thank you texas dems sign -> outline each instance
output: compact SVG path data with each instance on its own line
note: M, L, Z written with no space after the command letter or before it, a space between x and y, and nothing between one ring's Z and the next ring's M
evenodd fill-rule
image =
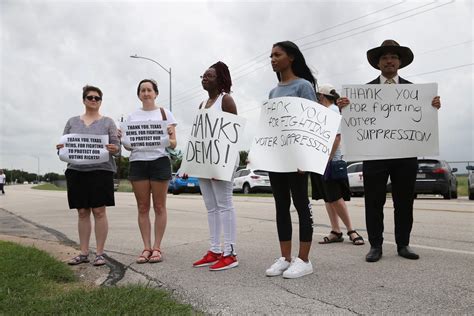
M181 174L185 173L191 176L212 179L230 181L232 177L235 167L238 161L239 149L246 120L236 115L216 110L212 109L200 109L193 122L190 135L180 169Z
M432 100L437 94L437 83L429 84L392 84L364 85L347 85L342 88L342 95L350 98L350 104L343 108L341 126L343 153L346 160L368 160L388 158L396 158L426 156L435 156L439 155L438 134L438 119L437 114L438 110L431 105Z
M62 136L59 143L65 145L59 151L59 156L60 160L70 163L79 165L88 164L96 164L106 162L109 160L109 153L104 146L108 144L109 136L107 135L72 134L67 134Z
M262 105L261 112L256 134L253 138L249 154L249 168L259 169L276 172L296 172L297 170L310 171L323 174L325 169L340 122L340 115L318 103L306 99L294 97L282 97L268 100Z

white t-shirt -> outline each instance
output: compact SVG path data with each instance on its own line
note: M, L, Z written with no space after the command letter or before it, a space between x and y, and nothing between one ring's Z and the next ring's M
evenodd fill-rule
M0 184L5 184L5 180L6 178L5 174L1 174L0 177Z
M149 161L157 159L165 156L169 156L164 148L157 148L153 149L138 149L133 149L129 158L129 161ZM127 122L138 121L159 121L163 120L160 108L155 109L157 110L147 111L140 109L130 114L127 119ZM167 126L172 125L176 126L177 122L174 117L172 113L168 110L164 109L166 116L167 122Z

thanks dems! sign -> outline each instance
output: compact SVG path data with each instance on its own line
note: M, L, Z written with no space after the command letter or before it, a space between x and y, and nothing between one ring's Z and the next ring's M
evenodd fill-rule
M180 170L180 173L185 173L195 177L230 181L238 158L238 150L245 125L245 119L233 114L214 110L215 109L201 109L196 116L192 125L191 134L188 141Z

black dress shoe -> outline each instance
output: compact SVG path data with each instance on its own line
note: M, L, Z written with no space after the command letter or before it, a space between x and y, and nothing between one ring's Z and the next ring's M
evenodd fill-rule
M366 261L369 262L377 262L382 256L382 247L371 247L370 250L366 256Z
M398 247L398 255L405 258L413 260L415 260L419 259L419 255L413 252L409 246L400 246L402 247Z

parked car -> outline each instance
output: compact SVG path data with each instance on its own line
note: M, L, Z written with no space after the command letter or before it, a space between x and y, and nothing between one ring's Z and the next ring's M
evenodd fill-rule
M244 194L248 194L252 192L267 192L272 193L268 172L266 171L250 169L240 169L234 174L233 189L234 192L243 192Z
M347 170L351 195L354 196L358 196L362 197L364 194L363 177L362 166L362 162L356 162L348 165Z
M466 168L468 171L468 188L469 200L474 200L474 166L467 165Z
M364 193L363 174L362 167L363 162L354 162L348 163L347 172L348 174L349 184L351 195L357 197L357 196L362 197ZM391 192L391 180L389 176L387 183L387 192Z
M168 192L173 193L171 194L177 195L181 193L200 193L200 190L198 178L194 177L190 177L184 178L178 175L181 173L178 171L177 173L172 175L172 179L169 181Z
M114 191L117 191L119 187L120 181L120 179L113 179L113 183Z
M458 184L456 176L454 174L457 170L457 168L451 168L447 162L443 160L431 159L418 159L418 168L415 186L415 196L418 194L440 194L446 199L457 199L457 188Z

